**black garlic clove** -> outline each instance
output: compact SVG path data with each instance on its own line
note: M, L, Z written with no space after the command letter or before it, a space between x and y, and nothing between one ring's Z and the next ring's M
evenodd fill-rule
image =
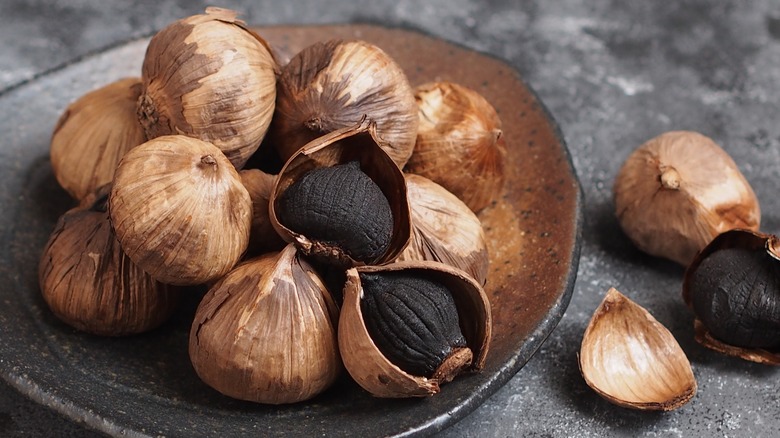
M718 236L700 252L686 271L683 287L683 297L695 314L696 340L709 348L723 353L762 363L780 364L780 271L780 261L777 256L776 245L777 237L747 230L732 230Z
M362 273L360 278L364 293L361 306L368 332L382 353L393 363L405 371L413 375L431 378L451 355L463 359L463 354L458 351L467 347L466 341L460 329L457 309L452 295L443 285L421 276L419 272L388 272L384 273ZM466 362L460 366L468 366L471 360L470 350Z
M484 368L490 342L492 329L490 304L482 287L465 271L434 261L403 261L377 266L360 266L347 270L343 304L339 315L338 334L339 350L346 369L359 385L374 396L386 398L425 397L440 392L440 386L465 372L476 372Z
M317 262L330 265L342 270L358 266L385 264L397 258L409 242L411 234L411 217L405 180L402 172L381 146L383 142L376 134L375 123L364 118L360 123L348 128L338 130L318 138L302 147L287 161L277 177L268 202L269 219L276 232L287 242L294 243L304 255Z
M353 259L365 262L373 261L383 255L389 247L393 229L393 215L388 201L376 183L361 170L359 162L352 161L347 163L329 167L315 168L304 175L287 189L278 200L277 214L281 223L292 230L340 248Z

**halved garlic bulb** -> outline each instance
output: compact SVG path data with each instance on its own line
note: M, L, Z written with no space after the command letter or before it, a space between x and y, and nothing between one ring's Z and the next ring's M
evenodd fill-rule
M687 403L695 394L697 386L689 361L671 333L648 312L615 289L611 287L602 302L593 315L583 337L579 357L580 370L587 384L606 400L624 407L643 410L673 410Z

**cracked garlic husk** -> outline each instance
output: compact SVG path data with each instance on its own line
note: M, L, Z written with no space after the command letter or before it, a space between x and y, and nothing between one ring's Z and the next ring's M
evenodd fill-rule
M749 230L736 229L725 232L714 238L696 257L686 270L683 285L683 299L695 314L694 327L696 341L708 348L724 354L763 364L780 365L780 247L777 236Z
M410 214L404 177L399 168L381 147L382 141L378 137L373 122L363 119L359 124L328 134L309 143L294 154L285 164L278 177L269 202L270 221L282 238L297 245L305 255L342 268L368 264L382 264L394 260L407 245L411 235Z
M595 311L584 334L579 354L579 366L586 383L601 396L610 402L624 407L642 410L658 410L667 411L679 408L688 402L696 394L697 384L689 361L672 334L648 312L615 289L611 287Z
M465 272L438 262L415 261L393 263L382 266L362 266L348 270L343 303L339 321L339 347L345 367L354 380L363 388L374 396L386 398L425 397L441 392L440 386L465 372L477 372L483 368L489 348L492 326L490 307L487 297L481 287ZM368 294L379 295L373 299ZM439 289L423 291L419 289Z

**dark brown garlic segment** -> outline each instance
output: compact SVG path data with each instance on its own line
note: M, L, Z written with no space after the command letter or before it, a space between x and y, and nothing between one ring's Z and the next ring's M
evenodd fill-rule
M81 331L103 336L122 336L145 332L157 327L167 320L177 306L180 291L158 282L136 265L125 255L112 231L106 207L108 186L104 186L98 193L87 195L79 207L70 210L61 217L43 251L39 266L39 280L42 296L51 310L60 320Z
M716 251L703 259L689 281L691 301L697 316L714 337L730 345L747 348L780 349L780 263L767 252L762 250L734 247Z
M300 148L309 142L323 135L352 125L367 117L376 124L376 134L385 141L381 146L401 168L412 155L418 128L417 106L412 89L403 71L391 57L378 47L365 41L348 41L332 40L316 43L303 49L284 66L278 79L276 109L272 128L275 146L284 160L288 160Z
M381 257L389 247L393 230L393 215L388 201L376 183L362 171L357 160L345 164L313 169L289 187L278 200L277 214L280 222L289 229L315 239L329 243L342 249L353 259L369 263Z
M472 360L472 354L460 329L457 309L451 293L442 285L414 272L385 272L381 273L361 273L360 278L363 289L361 308L369 334L382 353L394 364L411 375L450 380L460 370L468 366Z

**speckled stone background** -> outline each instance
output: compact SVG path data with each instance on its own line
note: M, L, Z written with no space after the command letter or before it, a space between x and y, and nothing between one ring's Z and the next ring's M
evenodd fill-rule
M676 129L693 129L714 138L734 158L760 198L764 231L780 233L780 201L776 195L780 159L780 4L775 0L693 0L654 2L635 0L559 0L311 1L223 1L218 5L243 11L244 20L252 24L373 22L417 28L477 50L493 53L515 66L557 119L567 140L585 195L585 222L581 263L571 304L561 323L531 361L506 385L469 416L440 434L447 437L566 436L780 436L780 370L717 355L693 342L692 316L680 299L682 267L638 253L620 231L612 212L611 185L621 163L633 148L661 132ZM575 357L588 319L608 288L614 286L646 308L671 330L689 357L699 384L699 392L689 404L672 413L642 413L614 407L601 399L582 382ZM175 19L202 11L206 1L2 0L0 10L0 90L8 89L57 67L132 38L146 36ZM27 400L4 384L0 385L0 436L100 436Z

